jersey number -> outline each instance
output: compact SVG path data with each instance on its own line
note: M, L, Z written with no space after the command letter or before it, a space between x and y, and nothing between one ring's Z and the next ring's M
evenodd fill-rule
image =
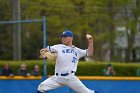
M73 57L72 63L73 62L74 64L77 60L77 58Z

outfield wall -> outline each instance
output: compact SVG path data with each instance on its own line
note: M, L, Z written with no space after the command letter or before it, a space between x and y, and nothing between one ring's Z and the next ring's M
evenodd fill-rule
M95 76L91 77L87 76L83 76L78 78L82 79L81 80L88 88L97 90L98 91L101 93L140 93L140 77L111 77ZM0 93L36 93L36 91L38 84L42 81L41 77L32 77L34 76L26 77L18 76L10 77L0 76ZM72 90L65 86L57 89L52 90L46 93L77 93L73 91Z

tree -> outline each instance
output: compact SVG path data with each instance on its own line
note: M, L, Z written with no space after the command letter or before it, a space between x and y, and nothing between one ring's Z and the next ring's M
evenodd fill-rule
M130 45L126 53L128 58L130 58L130 54L127 54L129 50L130 52L134 42L134 37L136 33L136 28L139 22L138 17L139 19L139 5L133 6L132 5L132 1L134 0L54 0L56 1L50 0L21 0L21 19L23 20L34 19L40 19L43 17L41 16L46 16L47 20L47 45L52 45L57 43L61 43L61 39L59 38L59 34L63 32L66 29L72 30L75 34L74 39L74 45L82 48L86 48L87 44L85 37L86 34L88 33L94 36L94 49L95 47L94 54L94 59L97 60L104 60L104 50L111 50L111 54L110 55L111 61L117 61L116 56L114 51L115 49L115 42L114 42L117 36L116 35L116 27L120 26L121 25L127 28L127 31L131 30L132 33L128 35L128 40ZM25 24L21 24L22 42L23 59L37 59L39 55L39 51L42 47L43 44L42 39L42 23L27 23ZM11 16L10 3L7 3L6 0L2 0L0 9L1 11L0 19L3 20L10 20L13 18L9 16ZM4 26L0 28L0 29L4 31L4 29L8 29L8 30L12 29L12 26L7 28L7 26ZM7 32L5 33L0 32L0 35L2 39L5 34L6 36ZM12 46L12 40L11 38L6 38L7 41L10 41L10 45ZM1 46L4 42L7 47L9 42L0 41ZM129 8L125 10L126 6L130 6L130 4L132 8ZM129 16L128 15L131 10L131 17ZM137 4L139 4L139 0L136 0ZM12 32L8 34L9 37ZM4 52L5 51L1 50L0 51ZM2 33L3 35L2 37L1 35ZM12 55L12 53L9 54ZM131 40L132 42L129 41Z
M12 59L12 55L11 57L12 53L12 46L13 46L11 42L12 42L12 35L11 37L12 33L12 30L10 29L11 27L11 25L8 25L0 24L0 59ZM7 0L1 0L0 3L0 21L9 20L11 17L12 19L11 15L11 11L10 2L7 2Z
M128 46L126 50L126 56L125 61L127 62L133 61L135 60L131 59L133 50L134 48L135 41L135 37L138 31L138 29L137 29L139 25L139 21L140 11L139 13L140 5L140 1L138 0L132 1L132 4L128 5L126 5L125 10L125 21L127 33Z

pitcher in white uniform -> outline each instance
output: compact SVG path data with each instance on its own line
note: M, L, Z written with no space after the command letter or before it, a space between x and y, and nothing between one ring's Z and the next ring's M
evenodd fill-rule
M68 86L69 87L78 93L98 93L97 91L91 90L86 87L75 75L75 73L77 69L78 62L81 57L92 56L93 54L93 38L88 39L87 37L88 43L88 49L86 49L84 50L76 47L72 44L73 40L73 36L74 36L72 32L68 30L65 30L60 36L62 39L62 43L64 44L58 44L53 46L49 46L46 48L44 48L46 52L47 51L53 52L57 53L57 56L55 68L55 75L54 75L51 77L40 83L37 90L38 90L37 93L44 93L46 91L60 87L64 86Z

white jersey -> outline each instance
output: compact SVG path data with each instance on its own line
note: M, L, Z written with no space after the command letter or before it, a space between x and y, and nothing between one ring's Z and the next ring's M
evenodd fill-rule
M83 50L74 46L70 47L71 46L67 46L63 44L57 44L59 45L49 46L47 48L50 52L54 52L57 53L57 56L55 68L55 73L67 73L73 71L75 71L76 72L79 59L82 57L88 56L87 55L87 50Z

